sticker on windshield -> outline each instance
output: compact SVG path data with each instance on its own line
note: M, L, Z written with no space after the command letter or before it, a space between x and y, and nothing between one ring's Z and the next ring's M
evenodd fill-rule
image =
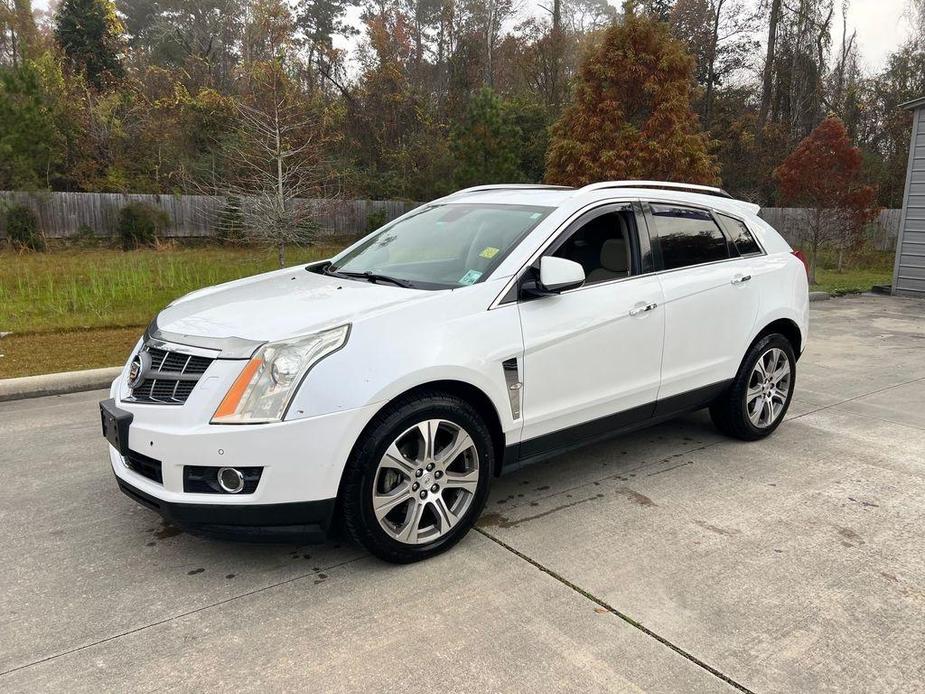
M484 273L474 270L469 270L459 281L460 284L467 285L471 285L478 281L478 280L482 275Z
M481 258L490 259L494 258L500 251L500 248L490 247L486 247L481 251L479 255Z

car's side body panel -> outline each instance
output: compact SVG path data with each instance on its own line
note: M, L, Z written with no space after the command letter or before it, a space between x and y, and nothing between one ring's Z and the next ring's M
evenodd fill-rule
M661 373L660 400L691 392L731 378L737 369L758 313L759 294L752 280L762 256L741 257L715 216L715 211L707 202L696 205L670 198L658 200L658 206L665 211L689 212L705 217L698 222L713 231L717 240L724 238L727 258L676 268L666 266L660 233L666 231L661 225L664 218L653 215L654 206L647 197L643 203L646 225L655 252L657 273L663 293L666 330Z
M733 201L693 198L670 191L654 193L645 190L643 200L700 207L743 221L762 247L762 253L674 270L657 269L653 275L632 277L615 284L614 293L586 303L568 303L567 310L554 311L557 300L564 309L570 295L520 303L525 343L525 421L522 442L510 446L505 459L508 467L543 458L586 443L644 426L708 404L730 384L749 345L767 325L782 318L795 322L805 342L808 326L808 300L804 268L778 233L756 216L753 207ZM661 359L658 394L637 387L646 367L621 374L620 357L632 368L645 346L637 346L627 355L612 348L618 344L634 345L632 327L618 315L620 301L635 298L634 288L656 277L659 285L650 291L660 296L658 318L664 329L664 345L660 351L652 334L645 343L651 353L658 353ZM512 283L589 210L629 200L626 192L571 207L571 213L554 215L532 237L541 242L508 282ZM610 321L621 327L611 346L593 354L577 345ZM586 366L598 370L602 383L585 383ZM530 321L541 321L541 329L531 330ZM509 290L501 299L508 302L516 293ZM587 286L583 290L589 298L597 288ZM640 221L639 230L649 228Z
M669 397L730 378L737 368L756 320L758 305L758 293L749 281L733 284L734 279L753 273L751 259L738 259L663 273L658 276L664 294L663 315L666 326L659 397Z
M524 439L530 439L568 427L654 402L658 392L664 330L664 315L658 311L638 311L647 304L661 304L661 289L656 276L648 275L584 287L553 297L520 302L519 307L525 349Z
M444 380L459 381L476 387L489 397L497 411L502 429L512 441L519 438L521 422L513 416L503 366L505 359L522 359L523 343L515 305L496 311L486 310L499 289L499 282L485 282L463 289L433 293L441 295L437 306L427 303L411 304L404 310L374 316L353 325L348 348L332 355L315 366L290 407L289 418L296 419L360 407L373 403L384 403L417 386Z

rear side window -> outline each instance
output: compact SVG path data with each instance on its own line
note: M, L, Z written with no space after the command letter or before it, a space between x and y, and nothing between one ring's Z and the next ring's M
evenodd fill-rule
M664 269L669 270L727 259L730 254L725 236L710 214L704 210L652 204L651 209L661 250Z
M761 249L754 237L745 224L740 220L720 214L719 216L726 229L730 234L736 249L741 256L753 255L762 253Z

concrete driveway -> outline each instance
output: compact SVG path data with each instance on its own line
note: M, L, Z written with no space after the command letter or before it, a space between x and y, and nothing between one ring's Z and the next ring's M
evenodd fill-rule
M0 691L304 690L326 692L645 691L911 691L925 684L925 301L856 297L814 304L812 341L798 368L797 394L787 421L768 441L746 444L721 438L701 413L517 472L497 481L479 528L450 553L421 564L400 568L375 561L347 542L315 547L234 545L201 540L178 532L118 493L108 467L96 407L100 392L0 404Z

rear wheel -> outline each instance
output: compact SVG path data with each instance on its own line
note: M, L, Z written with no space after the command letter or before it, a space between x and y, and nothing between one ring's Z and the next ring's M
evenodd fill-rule
M358 443L345 471L343 494L345 525L353 537L375 555L387 561L405 563L424 559L446 550L460 540L473 525L486 500L493 461L493 446L488 428L474 408L465 401L451 394L433 393L396 403L374 419Z
M777 428L788 410L792 398L796 376L796 361L791 343L782 335L775 333L761 338L750 348L731 386L710 408L711 418L719 430L728 435L744 440L756 440L767 436Z

